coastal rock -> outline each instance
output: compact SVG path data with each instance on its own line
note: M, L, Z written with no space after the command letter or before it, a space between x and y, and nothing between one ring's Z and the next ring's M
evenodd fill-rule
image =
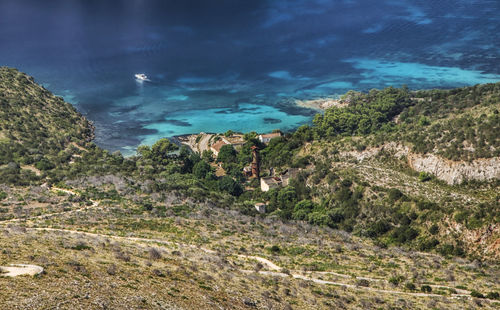
M302 100L295 100L295 104L298 106L305 108L317 110L322 111L320 110L325 110L329 108L334 106L339 108L347 106L348 104L347 102L336 99L328 98L320 98L322 99Z

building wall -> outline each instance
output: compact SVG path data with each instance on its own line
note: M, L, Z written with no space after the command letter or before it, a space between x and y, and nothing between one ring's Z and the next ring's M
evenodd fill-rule
M267 177L269 178L262 178L260 179L261 189L264 192L266 192L273 188L276 188L280 186L280 184L275 181L272 180L272 177Z
M263 178L262 177L260 181L261 189L264 193L265 192L269 191L270 189L269 185L265 182Z

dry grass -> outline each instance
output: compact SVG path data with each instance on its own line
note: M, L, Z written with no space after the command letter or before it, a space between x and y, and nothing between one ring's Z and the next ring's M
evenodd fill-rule
M243 216L234 211L194 207L187 215L163 218L137 208L131 203L105 202L97 208L78 213L64 213L44 219L37 217L26 222L4 225L0 240L3 247L0 253L0 265L15 263L31 263L45 267L45 274L35 278L0 279L0 286L7 288L0 293L6 309L35 309L58 306L62 309L77 307L119 309L159 309L234 308L283 309L378 308L457 309L478 307L475 300L450 298L453 291L462 286L487 293L499 279L499 266L480 265L461 259L450 260L434 255L407 251L397 248L381 249L368 242L345 233L303 224L289 224L258 217ZM406 282L414 283L418 289L423 284L433 285L433 292L443 296L433 297L388 293L373 290L384 290L410 293L405 287ZM245 256L259 256L270 260L282 268L280 274L272 273L268 266ZM293 278L291 274L349 285L354 287L324 284ZM40 231L35 227L45 227L92 232L98 235L68 233L64 231ZM497 307L489 301L480 301L485 309ZM391 278L401 279L397 285L387 282ZM279 249L271 251L273 244ZM68 197L55 195L64 200Z

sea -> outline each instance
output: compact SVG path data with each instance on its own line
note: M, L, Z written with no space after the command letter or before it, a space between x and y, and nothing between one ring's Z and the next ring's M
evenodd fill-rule
M202 132L248 131L267 132L276 129L287 131L309 123L317 111L296 106L295 101L322 98L335 98L349 90L366 91L375 88L407 85L410 89L449 88L500 81L500 0L428 0L424 1L396 0L251 0L179 0L0 0L0 66L14 67L33 76L38 83L71 103L96 125L96 143L106 149L133 156L138 145L150 145L160 138ZM138 73L147 74L149 81L138 82L133 76Z

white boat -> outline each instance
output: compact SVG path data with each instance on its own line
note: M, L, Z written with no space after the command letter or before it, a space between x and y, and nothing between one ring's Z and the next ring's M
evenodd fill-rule
M135 79L139 81L149 81L148 77L145 74L141 73L139 74L135 74Z

